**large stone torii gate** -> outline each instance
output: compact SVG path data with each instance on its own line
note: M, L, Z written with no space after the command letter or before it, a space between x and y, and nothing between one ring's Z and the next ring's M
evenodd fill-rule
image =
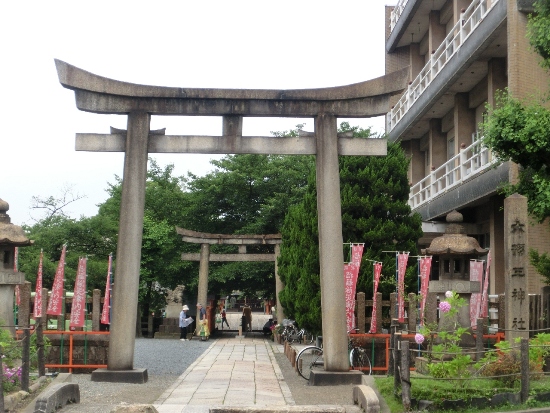
M95 381L140 382L147 381L147 371L133 368L136 313L138 294L147 163L149 153L276 154L316 154L316 171L323 340L325 351L325 370L331 372L348 372L346 324L345 320L342 233L338 155L386 155L387 145L384 139L361 139L337 135L337 118L363 118L383 115L389 111L391 98L406 87L408 80L408 69L356 84L331 88L292 90L203 89L150 86L118 81L93 74L59 60L55 60L59 81L65 87L74 91L77 109L94 113L128 115L127 131L113 130L111 134L76 134L76 150L106 152L125 151L119 233L111 330L107 369L92 376ZM161 131L150 131L150 119L152 115L209 116L223 116L222 136L170 136ZM242 136L243 117L277 117L314 118L314 133L307 136L292 138Z
M259 262L275 262L275 283L277 310L277 320L283 320L283 313L278 294L284 288L278 274L277 259L280 254L280 245L282 242L281 234L267 234L263 235L251 234L215 234L198 232L182 228L176 227L177 234L182 236L182 241L201 245L200 253L182 253L181 260L195 261L199 261L199 277L197 297L197 301L203 304L207 302L209 261L226 262L236 261ZM238 245L238 254L210 254L210 245L223 245ZM274 245L274 253L247 253L247 245ZM196 329L198 333L199 327L197 324Z

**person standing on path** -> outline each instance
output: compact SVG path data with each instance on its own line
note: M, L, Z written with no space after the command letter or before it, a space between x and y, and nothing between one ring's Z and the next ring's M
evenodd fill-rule
M229 330L230 327L227 320L226 315L226 311L224 307L222 307L221 312L221 318L222 322L221 323L222 330L223 330L224 322L227 326Z
M187 327L188 323L186 319L187 318L186 313L189 309L187 305L184 305L181 312L180 313L179 317L180 337L180 341L188 341L187 336Z

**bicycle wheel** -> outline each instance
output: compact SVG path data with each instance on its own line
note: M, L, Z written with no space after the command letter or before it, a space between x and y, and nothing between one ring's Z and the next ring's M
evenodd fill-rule
M309 380L310 375L312 369L320 370L324 370L323 351L321 348L314 346L308 346L301 350L296 358L296 363L297 369L299 373L304 379Z
M372 374L372 368L369 357L368 358L367 352L364 348L358 347L354 347L350 353L350 364L352 369L361 370L365 374Z

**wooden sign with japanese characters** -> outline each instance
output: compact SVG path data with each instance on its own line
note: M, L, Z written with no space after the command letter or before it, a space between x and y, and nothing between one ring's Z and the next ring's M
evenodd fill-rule
M506 198L504 202L504 234L506 289L505 287L506 340L510 341L518 337L529 338L529 302L527 289L528 255L527 241L528 237L528 224L527 197L515 194Z

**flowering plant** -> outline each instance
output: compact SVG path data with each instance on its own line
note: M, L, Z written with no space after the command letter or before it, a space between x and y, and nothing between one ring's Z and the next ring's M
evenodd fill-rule
M424 335L417 333L415 336L415 341L417 344L421 344L423 343L425 339Z
M448 313L451 309L451 305L450 303L446 301L442 301L439 305L439 310L444 313Z
M459 344L463 335L468 333L468 329L459 325L457 318L460 308L466 305L466 300L453 291L447 291L445 294L446 299L440 302L439 307L441 314L440 326L436 325L426 325L421 328L420 333L415 336L415 341L420 345L426 338L428 343L428 371L435 377L443 378L456 377L467 377L471 374L468 368L472 360L469 355L463 355L462 350ZM437 336L437 344L434 343Z
M21 367L13 368L3 365L2 388L4 392L9 392L19 387L21 383L21 375L22 371Z

